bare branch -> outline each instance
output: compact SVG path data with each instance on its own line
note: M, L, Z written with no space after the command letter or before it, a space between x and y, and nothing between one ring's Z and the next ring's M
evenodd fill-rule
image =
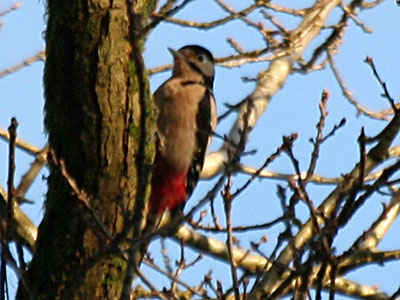
M210 29L220 25L224 24L233 20L243 18L241 17L245 16L250 13L256 8L257 8L257 4L252 4L247 8L239 12L235 13L233 12L228 16L219 20L217 20L210 22L197 22L188 20L184 20L163 15L156 13L152 14L156 17L162 18L165 21L171 23L188 27L192 27L204 29Z
M35 161L32 163L30 168L23 176L20 182L20 183L16 189L16 194L15 192L16 200L20 203L26 201L24 198L27 191L32 184L33 182L36 178L38 174L43 167L43 166L47 164L47 155L49 150L48 146L46 146L38 153L37 153Z
M225 243L213 238L205 236L182 225L178 230L175 236L178 240L183 240L187 244L203 252L208 253L213 256L226 261L229 261L229 256L227 247ZM247 251L240 249L236 248L232 250L232 256L234 261L237 266L244 269L249 272L254 273L258 272L261 270L268 269L270 266L270 262L263 257L258 255L251 254Z
M307 11L307 9L293 9L289 7L283 6L281 6L277 4L272 3L269 1L267 1L259 0L260 4L274 11L287 14L289 15L298 16L302 17L306 15Z
M312 40L317 36L321 29L325 20L333 8L337 6L340 1L321 1L312 8L297 29L292 32L289 37L288 46L281 50L277 51L276 58L271 61L268 70L261 72L258 77L257 87L248 98L254 102L249 119L249 124L250 128L254 128L258 119L265 111L273 95L278 92L289 75L295 62L300 58L303 52ZM205 165L203 171L203 176L208 177L212 177L223 169L224 164L228 158L227 153L229 146L224 144L218 151L208 154L205 161ZM244 125L242 117L246 110L246 105L243 105L240 110L239 115L228 136L231 141L237 143Z
M17 138L15 142L17 147L31 155L37 155L41 150L41 149L34 146L27 142ZM0 139L1 139L7 142L9 141L8 134L6 130L0 128Z
M361 242L360 249L368 249L372 250L376 248L379 243L383 238L395 220L398 216L400 212L400 196L397 191L396 194L392 197L391 201L387 207L384 206L383 212L376 222L372 226L366 233L363 237Z
M335 286L339 292L349 296L353 296L362 298L366 299L377 300L388 300L391 298L387 294L379 291L377 287L373 286L362 285L344 278L342 277L337 277L335 280Z
M386 84L381 78L376 68L372 58L371 57L367 57L365 61L371 68L373 72L373 74L382 88L384 92L384 93L382 96L386 98L389 102L393 111L397 111L397 108L394 99L391 97L386 85Z
M362 170L360 163L354 168L328 197L318 208L318 210L325 218L318 217L317 221L321 224L336 210L342 198L343 193L350 191L358 185L359 177L362 171L366 175L377 165L387 158L390 145L400 129L400 113L396 113L392 120L382 131L378 136L380 137L377 145L370 150L365 159ZM276 268L273 266L265 275L252 292L250 299L258 299L261 294L267 293L267 295L274 291L280 283L281 273L281 268ZM312 238L314 231L313 220L309 220L303 226L293 240L296 249L300 249ZM292 246L288 246L280 254L277 261L279 265L288 265L294 256L294 251Z
M8 14L22 7L22 4L18 2L15 3L8 9L4 11L0 12L0 18L3 17Z
M14 66L9 68L2 71L0 71L0 78L4 77L8 75L16 72L28 66L30 66L34 63L38 61L44 61L45 59L45 51L42 50L33 56L18 64Z
M14 217L15 195L14 181L15 171L15 146L16 142L18 122L14 116L11 120L11 123L8 129L10 143L9 144L9 150L8 173L8 179L7 183L8 193L8 197L7 201L8 207L8 213L9 211L8 217L9 227L13 222Z
M16 222L17 226L16 230L19 237L23 239L27 246L32 250L35 244L37 236L37 228L33 222L26 215L20 208L16 202L14 205L14 218ZM0 194L4 201L8 198L6 191L0 187ZM6 203L0 203L0 205L6 205Z
M237 267L233 255L233 247L232 224L232 215L231 217L232 203L235 197L231 194L230 190L232 183L232 174L229 174L228 180L222 193L224 200L224 206L226 218L227 238L227 243L228 257L230 266L233 285L235 300L240 300L240 296L238 284L237 271Z

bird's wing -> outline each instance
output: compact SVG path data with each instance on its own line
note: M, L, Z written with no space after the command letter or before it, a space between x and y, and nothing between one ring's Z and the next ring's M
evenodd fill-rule
M215 128L216 124L216 113L215 100L211 89L207 88L204 95L203 99L199 102L198 111L196 116L197 130L196 136L197 142L197 150L194 154L193 161L188 173L186 181L186 190L189 198L199 179L200 174L202 170L206 153L211 140L212 134Z

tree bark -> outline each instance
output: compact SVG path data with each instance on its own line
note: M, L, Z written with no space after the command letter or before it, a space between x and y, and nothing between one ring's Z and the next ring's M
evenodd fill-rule
M141 55L145 38L140 35L140 29L154 8L155 1L131 1L127 0L105 1L100 0L80 1L48 0L48 22L46 34L45 98L45 121L52 157L44 219L40 226L33 260L26 275L20 284L17 299L119 299L127 265L126 261L121 254L124 246L120 244L112 249L108 246L114 243L116 236L132 237L135 233L132 225L139 212L143 213L149 173L147 167L152 161L154 152L152 134L153 106ZM76 181L75 191L71 186Z

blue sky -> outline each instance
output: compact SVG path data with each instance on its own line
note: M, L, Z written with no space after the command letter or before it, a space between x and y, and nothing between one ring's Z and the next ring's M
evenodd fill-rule
M356 115L356 111L342 95L329 67L324 70L304 75L297 73L291 75L280 92L274 97L265 114L259 121L250 138L247 150L257 150L256 154L244 157L243 162L251 166L258 166L281 145L282 136L296 132L299 136L295 144L294 152L300 163L303 172L307 168L312 146L308 140L316 135L315 127L319 117L318 103L323 89L329 90L330 94L326 132L345 117L348 124L322 146L316 172L327 177L338 177L352 169L358 158L358 146L356 141L362 126L370 137L379 131L387 123ZM386 81L391 95L397 100L400 93L398 82L400 66L400 36L398 32L400 9L393 1L384 1L379 7L361 12L358 18L375 31L371 34L364 33L360 27L350 22L335 61L347 85L361 104L372 110L379 110L389 107L387 101L380 96L382 91L364 60L366 56L372 57L382 78ZM20 124L18 130L19 137L41 148L45 143L46 137L42 122L44 102L42 84L43 63L39 62L0 79L0 128L6 129L12 116L16 116ZM228 37L233 37L248 51L264 46L258 33L238 21L212 31L188 29L169 24L164 24L151 33L147 43L145 57L147 66L151 68L171 62L171 57L166 48L171 47L177 49L188 44L200 44L213 52L215 57L225 56L233 53L231 47L224 41ZM1 19L0 38L0 71L15 65L44 49L43 33L45 29L44 2L23 0L21 8ZM281 211L276 195L276 184L286 186L286 182L273 180L258 180L234 202L233 217L234 224L239 225L264 222L280 215ZM258 63L231 69L218 67L215 84L215 93L220 114L225 111L223 103L236 104L253 90L254 83L242 83L241 76L255 77L259 71L267 67L268 63ZM375 196L354 217L347 228L341 231L335 245L339 253L351 245L354 240L381 211L381 202L388 203L387 197ZM398 261L381 267L371 266L350 274L346 277L370 285L377 284L384 292L393 293L400 284L400 265ZM178 17L200 21L211 21L224 15L212 1L193 1ZM45 193L45 170L29 191L27 197L34 200L36 204L23 207L25 212L38 224L43 213L42 207ZM397 220L382 243L380 249L398 249L400 245L400 224ZM207 261L201 267L203 271L214 267L216 276L229 284L229 267L225 263ZM7 178L7 144L0 140L0 183L4 188ZM287 157L283 155L270 166L270 170L285 173L293 173L293 168ZM17 180L28 168L33 158L18 150L17 157ZM316 204L320 203L331 190L332 186L320 187L311 185L309 192ZM205 181L200 184L188 205L192 206L212 185L212 181ZM249 242L258 240L261 232L240 234L242 246L248 246ZM151 86L154 91L169 75L169 71L151 77ZM228 134L234 116L220 123L217 129L218 134ZM284 25L293 30L299 21L283 15L277 15ZM265 232L272 242L279 232L279 226ZM248 177L240 175L234 177L234 187L239 187ZM234 9L242 9L252 2L243 0L235 4ZM0 12L8 8L15 2L3 0L0 6ZM197 269L187 275L196 282ZM267 244L263 249L268 252L273 248L273 243ZM340 14L336 13L329 18L332 23ZM214 141L213 148L219 147L220 141ZM284 4L292 5L293 1L279 1ZM254 14L252 18L262 20L260 15ZM221 213L223 205L219 202L217 208ZM305 58L309 57L311 51L306 51ZM320 38L310 48L316 47ZM301 1L310 4L314 1Z

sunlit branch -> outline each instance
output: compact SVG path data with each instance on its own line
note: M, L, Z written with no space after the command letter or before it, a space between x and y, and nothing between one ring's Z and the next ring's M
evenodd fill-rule
M354 12L354 9L353 11L349 9L350 8L342 4L342 9L346 12L349 18L358 26L366 33L372 33L373 31L373 30L365 25L362 21L357 18Z
M346 279L342 277L337 277L335 280L335 286L338 292L348 296L353 296L365 299L378 300L395 300L385 293L380 292L376 286L372 286L362 285L353 281Z
M178 240L183 240L188 245L201 251L228 262L229 258L228 250L226 244L214 238L205 236L182 225L177 232L175 236ZM261 270L267 269L270 267L270 263L266 259L261 256L252 254L248 251L245 251L241 249L236 248L232 250L233 260L237 266L246 270L251 273L255 273Z
M289 37L288 47L276 52L276 58L272 60L267 70L260 73L258 77L257 87L248 98L253 100L254 105L250 115L249 122L250 128L254 128L258 120L265 111L273 95L278 92L287 78L291 73L293 65L301 56L303 52L312 40L317 36L321 29L325 20L332 9L338 5L339 1L330 1L328 4L322 1L323 5L318 4L312 9L309 12L297 29L292 32ZM225 144L219 150L207 155L203 172L207 177L211 177L221 171L228 158L227 153L230 147ZM243 124L242 116L246 110L246 105L243 105L240 110L239 115L228 136L229 140L238 143Z
M261 10L262 15L270 22L279 30L280 34L284 35L288 34L288 30L282 25L280 24L278 20L271 15L266 11L265 10Z
M341 276L336 276L334 284L335 292L348 296L351 296L363 299L390 300L399 299L397 298L391 299L387 294L379 291L377 287L373 286L369 286L360 284L356 282L345 278ZM296 289L296 285L297 281L301 275L289 277L291 273L288 269L282 275L281 281L288 280L287 284L285 288L281 290L278 296L287 295L291 293ZM316 288L317 280L317 275L321 269L322 265L321 263L312 268L309 276L308 281L311 287ZM328 266L324 271L322 275L322 289L328 291L331 286L331 280L329 275L331 271L331 266ZM389 256L388 260L396 259L399 254L398 252L396 253L390 253L385 256ZM375 255L379 257L379 254Z
M383 135L376 146L370 150L365 162L365 174L367 174L382 161L387 158L389 148L400 127L400 114L396 114L394 118L382 132ZM353 185L358 183L357 181L361 171L359 165L355 165L357 166L346 176L346 180L339 184L337 188L333 191L318 209L320 213L324 215L325 218L329 217L339 204L338 201L342 198L343 192L351 190ZM281 269L274 266L268 271L260 282L254 288L249 299L258 299L263 295L268 295L276 289L280 282L281 274ZM330 12L341 1L322 1L315 6L309 18L306 17L299 29L312 20L314 26L317 24L321 25ZM303 226L293 240L296 249L301 249L312 237L314 233L312 220L308 220ZM294 251L292 246L288 246L282 251L277 260L277 263L282 266L288 265L294 256ZM324 218L318 218L318 222L324 222ZM305 35L311 28L307 29L309 30L304 29Z
M360 249L365 249L374 250L385 235L395 220L398 216L400 211L400 197L399 192L395 192L397 193L392 197L391 201L387 207L383 206L383 211L381 215L378 219L366 233L362 240L360 245Z
M24 201L24 197L27 191L34 181L39 173L42 169L47 163L47 155L49 150L48 146L46 146L38 153L37 154L35 160L31 165L28 171L23 175L19 184L17 188L16 189L16 200L20 203Z
M306 15L307 11L306 9L293 9L289 7L283 6L281 6L277 4L275 4L269 1L264 1L261 0L257 1L265 7L277 12L284 13L290 15L302 17Z
M297 180L298 175L294 174L286 174L272 171L268 170L261 170L258 168L243 165L239 165L238 170L236 171L246 174L253 175L257 174L257 178L265 178L282 180L286 181L291 180ZM326 184L330 185L332 184L336 184L342 181L343 179L342 177L330 178L314 173L309 179L310 182L321 184ZM375 180L382 174L382 170L379 170L372 173L365 177L365 183L370 181ZM389 149L389 157L395 157L400 156L400 146L396 146ZM301 175L302 179L306 179L306 172L302 172Z
M2 71L0 71L0 78L5 77L5 76L16 72L28 66L30 66L34 63L38 61L44 61L45 59L45 51L42 50L33 56L18 64L12 67L6 69Z
M349 271L354 271L356 268L363 267L369 264L377 264L381 265L387 262L400 259L400 250L386 251L382 251L360 250L362 251L357 251L339 263L339 268L342 274Z
M277 172L267 170L263 170L260 172L258 172L257 177L262 178L266 178L284 180L284 181L291 180L297 180L298 176L299 175L293 174L285 174ZM313 174L309 179L310 183L311 182L322 184L336 184L341 181L341 178L328 178L321 176L317 174ZM253 175L259 170L257 168L246 166L241 165L238 171L246 174ZM304 180L306 177L306 172L301 172L301 176Z
M37 155L41 150L41 149L36 147L25 141L18 138L17 138L16 142L16 146L22 150L26 152L31 155ZM9 140L8 133L7 131L0 128L0 138L8 143Z
M400 115L398 112L393 119L385 129L383 129L379 143L373 148L369 152L366 158L365 165L365 174L367 174L387 157L389 147L400 128ZM357 164L356 166L337 187L320 206L318 209L320 213L326 218L318 218L318 222L324 223L324 219L329 217L335 210L339 203L338 202L345 191L350 191L354 185L357 185L360 172L360 164ZM253 295L258 295L263 292L270 292L276 289L279 284L281 276L281 272L280 269L272 267L260 283ZM312 238L314 233L312 220L308 220L303 226L293 240L296 249L300 249ZM293 247L286 247L279 256L277 261L279 265L288 265L295 255Z
M32 250L34 247L36 241L38 229L28 216L23 212L17 203L14 203L14 219L17 225L17 231L18 235L22 238L28 247ZM7 199L7 194L5 190L0 187L0 193L3 199Z

